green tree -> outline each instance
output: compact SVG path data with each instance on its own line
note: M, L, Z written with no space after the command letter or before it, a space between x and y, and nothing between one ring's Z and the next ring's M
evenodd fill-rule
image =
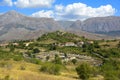
M100 47L97 41L94 41L94 44L93 44L95 48L100 48Z
M60 74L61 66L58 64L47 63L43 65L42 65L40 69L40 71L47 73L56 75Z
M37 48L35 48L34 50L33 48L33 53L39 53L41 51Z
M51 44L50 46L50 50L56 50L56 45L55 44Z
M84 63L80 65L76 68L77 74L80 76L78 77L84 80L88 80L91 75L92 73L93 75L92 70L93 72L92 68L89 64L85 63Z
M14 52L15 48L14 45L10 44L9 46L10 50L10 52Z
M120 48L120 41L117 45L118 48Z
M64 53L64 56L67 58L68 57L66 53Z
M54 63L57 64L62 64L61 57L60 59L59 55L56 54L55 57Z
M50 56L46 56L46 57L47 62L50 58Z
M76 59L72 59L72 63L75 64L77 63L77 60Z

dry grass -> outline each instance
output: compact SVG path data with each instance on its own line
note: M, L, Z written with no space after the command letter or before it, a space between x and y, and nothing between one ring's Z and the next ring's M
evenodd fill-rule
M40 65L33 64L24 62L25 61L18 62L12 61L6 62L8 61L0 61L0 63L4 63L6 65L2 67L0 67L0 79L6 78L4 77L6 76L10 76L8 77L12 80L76 80L76 74L74 73L70 73L72 72L69 73L70 72L63 73L60 74L62 75L55 75L57 76L53 75L46 74L39 72ZM25 67L25 70L21 70L21 66ZM9 65L10 65L10 67L6 66Z
M119 41L101 42L101 43L99 43L100 46L106 45L106 44L110 46L106 47L105 48L113 48L117 46L117 44L119 43ZM104 47L103 48L104 48Z
M96 76L98 77L91 78L88 80L104 80L104 77L100 75Z
M43 44L49 44L57 42L56 41L52 39L48 39L48 40L41 41L38 43Z

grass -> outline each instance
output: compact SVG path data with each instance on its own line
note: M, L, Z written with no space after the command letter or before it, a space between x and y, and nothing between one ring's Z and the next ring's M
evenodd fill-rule
M107 48L105 49L109 48L113 48L117 46L116 45L120 42L118 41L108 41L110 42L105 41L104 42L100 42L99 45L103 47L101 48ZM108 46L104 47L102 46L104 45L110 45L107 47Z
M9 79L16 80L76 80L76 78L74 78L78 75L76 73L72 74L70 73L72 72L62 72L61 75L56 75L58 76L42 73L43 72L39 72L40 66L41 65L37 65L35 64L29 63L22 61L16 61L18 62L10 60L8 61L0 61L0 64L2 64L4 65L0 67L0 79L4 79L7 75L9 78ZM21 68L21 66L25 68L23 71ZM7 67L7 65L9 65L12 67Z
M24 70L26 71L16 70L10 70L12 71L6 70L2 70L2 77L0 78L5 78L3 76L9 75L10 77L10 79L17 80L62 80L60 79L67 80L75 80L75 79L67 77L62 76L58 76L50 75L42 73L35 72Z
M104 77L100 75L97 76L89 79L90 80L104 80Z
M56 42L56 41L52 39L47 39L49 40L44 40L39 42L39 44L51 44Z

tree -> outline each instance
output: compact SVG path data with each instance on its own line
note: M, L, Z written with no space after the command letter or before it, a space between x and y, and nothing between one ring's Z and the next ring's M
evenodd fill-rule
M77 60L76 59L72 59L72 63L75 64L77 63Z
M50 58L50 56L46 56L46 57L47 62Z
M93 70L92 69L92 68L89 64L85 63L84 63L80 65L76 68L77 74L80 76L78 77L84 80L88 80L91 75Z
M55 44L51 44L50 50L56 50L56 45Z
M64 53L64 56L67 58L68 57L66 53Z
M57 64L62 64L61 58L56 54L55 57L54 63Z
M61 66L62 65L56 64L49 63L42 65L40 69L40 71L47 73L56 75L60 74Z
M15 46L13 44L9 44L10 52L14 52L15 50Z
M39 53L41 51L37 48L35 48L34 50L33 48L33 53Z
M120 48L120 41L117 45L118 48Z
M14 52L15 48L13 45L10 45L10 52Z
M97 41L94 41L94 44L93 44L95 48L100 48L100 47Z
M104 61L104 63L101 67L101 71L103 75L105 80L120 80L120 72L119 74L120 70L120 62L111 58L110 60L106 61Z

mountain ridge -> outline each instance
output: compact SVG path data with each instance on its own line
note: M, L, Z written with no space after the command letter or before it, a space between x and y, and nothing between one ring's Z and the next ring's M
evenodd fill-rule
M81 30L82 30L95 33L98 32L105 32L116 31L120 30L120 17L118 16L119 17L115 16L109 16L105 17L96 17L87 19L82 22L77 23L77 22L76 20L74 24L73 22L74 26L70 26L74 28L75 27ZM78 25L79 24L81 25Z
M94 39L102 39L110 37L108 36L105 37L104 34L100 35L96 35L96 31L94 31L95 29L93 25L97 23L95 22L98 21L99 23L99 20L95 20L99 18L91 18L84 21L76 20L78 21L56 21L52 18L38 18L26 16L23 14L17 12L13 10L11 11L10 11L1 15L0 16L0 40L6 40L23 39L33 39L38 37L47 32L51 32L59 30L64 31L71 32L79 35L82 36L88 37L89 35L89 38ZM114 25L119 25L119 19L120 17L114 17L118 19L118 20L117 24ZM102 19L103 22L104 17L103 17L99 19ZM113 17L110 17L111 21L112 21ZM106 16L105 19L107 18ZM97 29L99 30L98 27ZM119 26L118 28L120 28Z

